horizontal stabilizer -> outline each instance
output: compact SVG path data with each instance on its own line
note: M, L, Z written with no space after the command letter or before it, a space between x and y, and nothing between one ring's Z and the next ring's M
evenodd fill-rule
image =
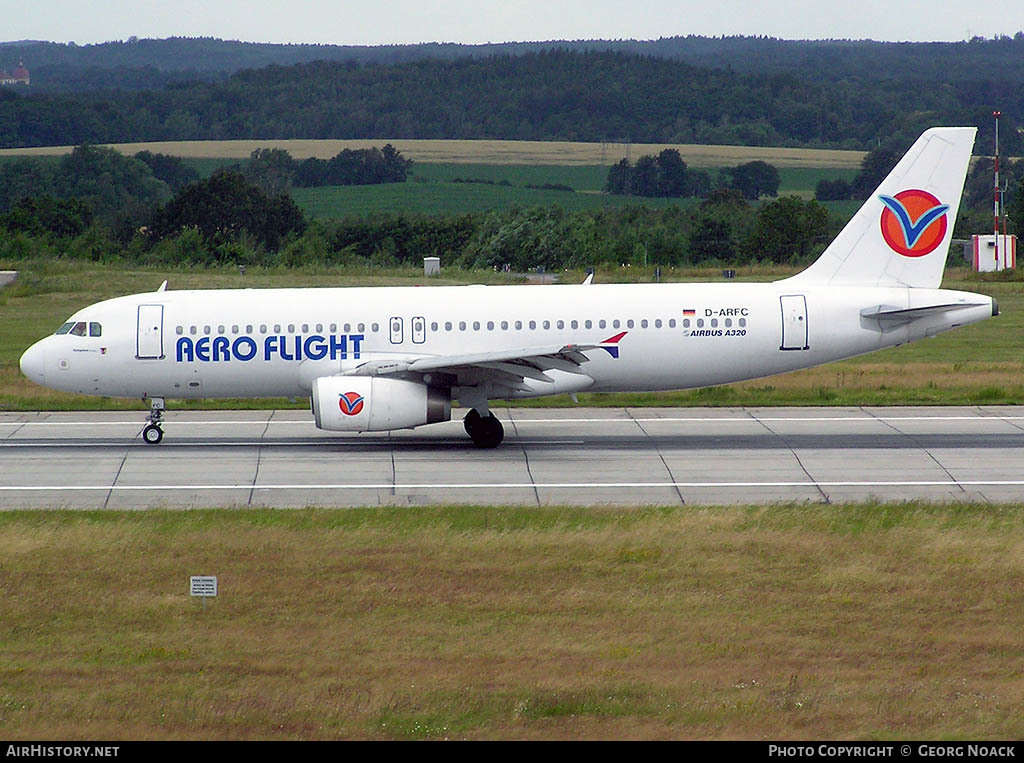
M861 310L860 315L865 318L894 323L902 323L947 312L954 310L981 306L985 304L981 302L971 303L959 302L909 308L904 308L888 305L881 305Z

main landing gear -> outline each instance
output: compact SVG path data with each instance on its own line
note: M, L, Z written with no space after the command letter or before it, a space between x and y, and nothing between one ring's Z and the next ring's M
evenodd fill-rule
M480 448L495 448L502 442L504 435L504 429L499 419L489 412L486 416L482 416L474 407L464 418L464 426L467 433L471 438L476 446Z
M163 433L160 423L162 420L165 407L165 402L163 398L150 398L150 414L148 418L149 422L142 431L142 438L147 444L154 445L159 444L163 438Z

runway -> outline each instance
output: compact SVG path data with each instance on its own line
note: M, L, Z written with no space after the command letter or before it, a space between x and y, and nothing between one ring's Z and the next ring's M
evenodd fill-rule
M1024 410L1012 407L932 407L924 408L739 408L495 409L507 431L504 444L496 450L476 450L463 431L460 411L453 422L387 434L337 434L318 431L307 411L169 412L162 445L148 446L137 436L144 423L145 412L0 413L0 508L103 508L415 505L445 503L537 505L662 505L929 499L999 502L1024 500Z

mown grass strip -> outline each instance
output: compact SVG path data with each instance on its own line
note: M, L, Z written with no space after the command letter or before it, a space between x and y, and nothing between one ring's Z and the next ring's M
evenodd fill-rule
M1024 674L1024 505L914 503L651 508L474 507L112 512L0 512L0 723L11 738L753 738L1018 738L1023 734ZM218 574L221 595L204 610L186 594L189 574Z

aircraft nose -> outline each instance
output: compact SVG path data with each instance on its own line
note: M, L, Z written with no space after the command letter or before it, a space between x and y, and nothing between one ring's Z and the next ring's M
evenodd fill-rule
M37 342L25 351L20 360L20 367L23 374L32 381L41 385L45 385L45 351L40 342Z

